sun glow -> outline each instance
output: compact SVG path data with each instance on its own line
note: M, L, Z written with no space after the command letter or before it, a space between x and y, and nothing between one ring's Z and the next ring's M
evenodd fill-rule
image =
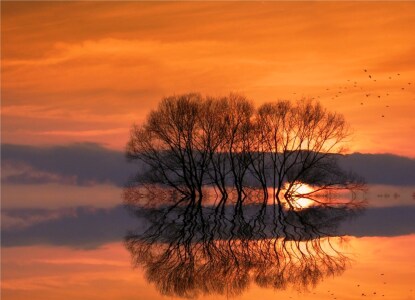
M300 209L309 207L316 203L312 200L307 196L315 190L309 185L302 183L295 183L291 188L290 194L293 200L292 203L295 207Z

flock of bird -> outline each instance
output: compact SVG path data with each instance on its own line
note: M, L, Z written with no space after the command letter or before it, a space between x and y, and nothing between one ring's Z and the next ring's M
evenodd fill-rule
M386 299L387 295L386 295L383 293L378 293L378 291L372 291L368 292L366 291L362 291L362 288L360 284L358 284L355 286L359 289L357 297L359 298L363 297L367 297L370 299L377 297L382 297L379 299ZM327 290L328 296L332 299L342 299L332 291L331 290ZM385 285L388 283L386 281L382 281L384 286ZM385 274L383 273L379 275L383 278ZM313 295L316 295L316 292L313 292ZM412 294L412 289L410 291ZM322 296L321 293L320 296ZM352 294L348 295L351 296L351 295ZM325 299L328 297L324 298Z
M378 81L377 80L373 78L372 74L369 74L368 70L366 69L363 70L363 71L366 75L367 73L368 78L374 82ZM366 98L373 96L375 96L370 93L365 93ZM407 86L401 86L399 90L404 91L406 87ZM392 80L395 78L392 76L388 76L388 80ZM388 97L391 94L388 92L386 92L384 96ZM396 73L397 78L398 78L402 75L400 73ZM375 95L379 100L382 96L378 94L379 95ZM410 86L412 85L412 82L407 82L407 85ZM391 107L389 105L385 105L386 109L387 108ZM383 115L382 113L381 117L385 117L384 113ZM362 102L359 104L363 105L364 103Z
M414 85L410 80L403 81L400 73L396 73L392 75L388 75L385 77L380 77L376 79L375 75L367 69L362 69L362 78L367 79L363 81L359 81L347 79L347 81L344 85L333 88L326 88L324 94L315 97L319 99L330 98L331 100L335 100L352 93L357 93L360 99L360 105L362 106L373 99L386 108L390 108L390 102L398 96L403 96L401 95L397 95L397 92L404 92L409 90ZM384 118L386 113L382 113L380 117ZM383 92L379 92L380 89L387 90ZM398 83L396 83L396 79L400 79ZM392 88L392 84L396 86ZM292 93L295 95L298 93Z

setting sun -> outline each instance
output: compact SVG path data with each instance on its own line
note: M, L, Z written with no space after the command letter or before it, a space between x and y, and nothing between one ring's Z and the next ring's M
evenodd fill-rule
M310 186L310 185L302 183L297 183L292 186L290 194L293 200L295 200L291 203L297 208L301 209L302 208L306 208L316 204L315 203L315 202L308 197L306 196L310 194L315 190Z

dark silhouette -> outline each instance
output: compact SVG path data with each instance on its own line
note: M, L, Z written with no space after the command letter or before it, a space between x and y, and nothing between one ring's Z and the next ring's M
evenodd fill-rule
M126 239L126 247L131 252L134 266L143 268L148 281L154 284L161 293L166 295L193 298L201 294L225 294L233 296L243 293L254 282L257 286L279 289L283 289L292 286L303 291L313 287L325 277L342 274L350 260L335 247L336 229L340 222L356 214L360 207L357 203L351 203L295 210L285 207L281 210L271 205L251 204L258 202L258 195L253 193L243 199L244 205L240 205L235 199L228 198L227 205L215 205L200 207L192 198L182 198L174 204L153 208L130 205L129 208L138 216L147 219L147 229L129 233ZM223 203L224 199L218 199L217 203Z
M211 293L234 295L240 294L253 282L260 286L282 289L292 284L301 289L310 287L326 276L342 273L347 264L347 258L334 247L332 240L337 234L339 223L360 211L364 204L353 197L339 200L337 192L364 190L363 180L354 174L341 170L337 161L350 131L342 115L326 111L318 102L303 100L295 104L285 101L264 104L257 109L245 97L233 94L222 98L204 98L197 93L165 98L156 110L151 113L143 126L134 126L126 154L131 161L138 160L145 163L139 173L123 191L126 206L138 216L146 219L146 230L130 233L126 238L126 247L132 254L134 265L143 267L147 277L163 294L188 297Z
M236 95L220 98L204 98L197 93L164 98L157 110L150 113L146 122L141 126L134 126L127 148L127 156L131 161L138 160L145 164L136 177L133 183L141 187L145 185L155 185L173 188L183 196L203 198L203 188L209 186L225 197L231 192L235 190L241 200L246 187L262 188L264 195L268 194L268 187L272 187L272 199L278 202L284 189L284 195L290 195L299 184L307 183L315 186L313 193L344 189L348 190L363 187L362 182L357 176L342 171L337 165L337 154L342 153L344 144L349 135L348 127L342 115L329 112L317 102L309 100L299 101L295 104L285 101L264 104L257 109L244 96Z

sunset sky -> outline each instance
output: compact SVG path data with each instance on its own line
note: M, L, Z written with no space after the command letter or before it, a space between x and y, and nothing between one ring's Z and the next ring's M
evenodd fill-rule
M245 95L257 105L271 100L314 98L330 110L343 114L353 130L348 146L350 155L344 157L343 164L360 173L370 185L368 192L359 196L368 201L368 214L344 232L351 237L345 253L353 258L353 266L341 276L335 276L317 286L313 293L301 294L303 299L333 299L328 291L335 287L338 299L361 299L361 293L385 292L387 300L414 299L415 262L413 258L415 195L415 2L358 1L262 2L152 2L66 1L46 2L1 1L1 10L1 247L2 299L12 300L21 299L167 299L145 280L142 269L132 269L130 255L123 245L124 234L138 224L122 206L122 188L138 167L126 162L124 152L132 123L141 124L164 96L198 91L204 95L220 96L235 92ZM254 287L240 299L278 298L274 291ZM279 291L281 299L300 298L296 291Z
M354 131L349 152L386 153L415 157L415 141L412 136L415 129L415 38L415 3L366 2L252 2L246 3L224 2L178 2L174 3L140 2L2 2L2 143L43 145L64 144L89 141L120 150L124 149L132 122L140 123L163 96L194 91L212 95L223 95L232 92L243 93L257 104L278 99L294 100L304 97L319 99L326 107L344 114Z

